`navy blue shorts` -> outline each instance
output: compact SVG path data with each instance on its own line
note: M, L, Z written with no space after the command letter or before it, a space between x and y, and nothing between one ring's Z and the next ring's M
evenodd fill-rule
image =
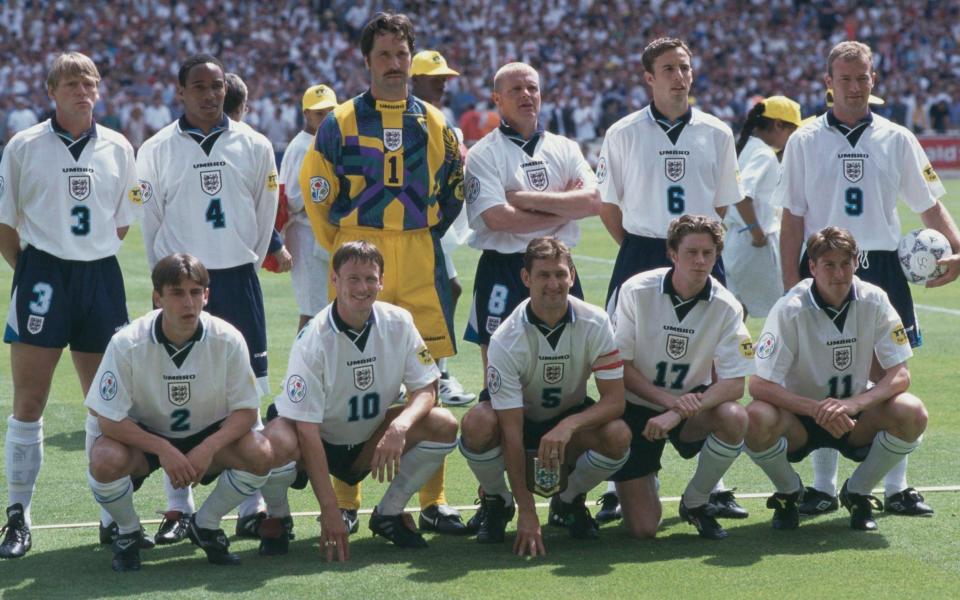
M616 307L616 299L620 288L626 280L639 273L660 268L674 266L667 253L666 239L639 236L627 233L621 244L618 253L612 272L605 303L608 314L612 315ZM711 273L722 285L726 285L725 273L722 258L718 253L717 260Z
M864 259L860 260L855 274L863 280L878 286L886 292L891 303L899 315L912 347L922 346L922 335L915 311L910 286L904 274L896 251L867 251ZM813 277L809 268L807 252L804 250L799 267L801 279Z
M609 479L613 481L627 481L661 471L661 458L667 439L650 441L642 435L644 429L648 420L663 413L628 401L622 418L630 428L632 436L630 455L625 465ZM691 442L680 440L680 434L686 422L685 418L668 433L668 439L682 458L689 459L698 455L706 439Z
M154 433L166 440L184 455L188 453L221 428L223 419L211 425L197 433L184 438L171 438ZM133 479L134 491L138 490L149 475L162 467L158 455L144 452L145 457L148 465L148 473L144 476ZM220 473L212 473L208 471L201 480L201 484L206 485L213 481ZM140 425L140 428L151 433L145 426Z
M103 353L114 333L129 322L122 274L115 256L92 261L74 261L61 259L29 245L19 255L13 279L10 308L4 335L5 343L18 342L46 348L63 348L69 345L74 352Z
M266 324L262 290L253 263L227 269L209 270L210 280L210 294L206 309L211 314L227 321L239 330L246 342L250 356L250 363L257 378L266 377L268 373Z
M561 421L570 416L582 412L595 404L594 400L588 397L581 404L577 405L550 419L540 422L530 421L525 418L523 422L523 441L525 450L538 450L542 437L556 427Z
M477 265L472 305L464 340L482 345L489 345L491 335L522 301L529 297L529 290L521 280L524 253L505 254L490 250L483 250ZM578 273L570 294L583 300L583 293Z
M837 450L845 457L856 462L862 462L866 457L872 444L859 447L851 445L849 441L849 432L838 439L832 436L828 431L817 424L814 418L807 416L796 415L808 435L807 443L802 447L792 451L788 451L788 460L793 463L800 462L813 451L820 448L832 448Z

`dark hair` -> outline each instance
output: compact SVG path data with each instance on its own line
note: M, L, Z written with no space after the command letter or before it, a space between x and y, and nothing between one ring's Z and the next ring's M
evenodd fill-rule
M523 267L528 273L532 272L534 260L563 259L572 272L574 268L571 252L564 242L553 236L542 236L534 239L530 241L525 251L523 258Z
M381 277L383 276L384 268L384 257L376 246L364 240L358 240L344 243L334 254L332 260L332 266L335 273L339 273L339 270L342 265L351 260L355 260L362 263L375 263L379 268Z
M692 61L692 53L684 41L677 38L664 37L656 39L647 45L643 51L641 58L644 69L653 75L655 60L661 55L675 48L679 48L685 51Z
M223 107L223 112L229 115L235 112L247 101L248 93L247 87L243 80L236 73L226 73L225 78L226 88Z
M833 226L828 226L813 234L807 239L807 256L809 260L815 263L818 259L829 251L838 250L844 252L850 257L855 259L858 255L858 247L856 241L851 232L846 229Z
M724 245L722 225L719 220L701 215L684 215L675 219L669 224L667 236L667 247L677 253L682 240L689 234L706 234L710 235L716 247L717 255L721 253Z
M224 69L222 63L216 58L209 54L197 54L188 58L181 65L178 72L178 82L181 87L185 87L189 73L194 67L202 64L211 63L219 67L223 71Z
M741 130L736 146L736 155L740 155L747 142L755 129L766 130L771 128L774 124L774 120L763 116L765 109L765 104L761 101L756 103L747 114L746 119Z
M365 25L361 33L360 42L360 48L363 56L368 57L373 48L376 37L380 35L394 34L406 40L411 56L414 52L415 36L413 25L409 18L404 14L384 12L379 12Z
M187 279L204 287L209 287L209 275L205 266L194 256L184 253L178 253L162 258L155 266L151 274L151 278L154 291L162 295L164 286L175 286L183 280Z

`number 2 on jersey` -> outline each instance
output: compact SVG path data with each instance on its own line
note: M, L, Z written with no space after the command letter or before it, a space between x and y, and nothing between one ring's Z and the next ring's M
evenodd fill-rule
M225 214L222 208L221 200L218 196L217 198L212 198L206 210L205 217L206 221L211 224L213 229L226 228Z
M190 430L189 418L190 416L190 411L186 409L178 409L171 412L170 414L172 421L169 429L174 432L184 432Z

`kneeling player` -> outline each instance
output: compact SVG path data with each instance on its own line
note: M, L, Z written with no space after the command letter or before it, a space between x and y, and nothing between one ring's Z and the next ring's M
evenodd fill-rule
M799 526L799 504L804 488L792 465L817 448L833 447L852 460L863 461L841 488L840 501L850 511L852 529L877 530L871 511L881 506L871 491L889 469L918 446L927 422L926 408L917 397L906 393L910 380L906 362L913 354L898 312L892 307L885 291L854 276L858 261L857 243L847 230L829 226L812 235L807 242L808 265L813 278L800 281L779 300L768 317L757 345L757 373L750 381L749 429L747 436L748 453L772 480L777 491L767 502L774 509L773 528L793 529ZM872 387L868 379L874 354L884 373Z
M586 493L625 464L629 450L630 431L620 418L624 408L622 365L608 316L600 309L568 295L576 277L569 249L555 237L543 237L532 240L525 251L521 279L529 289L529 300L522 301L492 336L489 348L486 384L490 402L480 402L463 417L461 449L480 484L483 496L479 517L478 542L485 543L503 542L506 523L514 516L514 496L519 507L515 554L545 554L534 498L527 486L525 450L536 452L540 470L572 469L566 489L551 498L550 523L568 527L572 538L596 539L599 530L584 503ZM586 383L593 373L601 399L596 403L586 397ZM504 480L504 469L508 475L513 498Z
M188 254L174 254L159 261L152 272L154 304L160 307L130 324L112 337L84 405L96 412L103 435L93 445L90 460L89 482L96 500L116 521L119 532L113 543L113 569L117 571L139 570L142 529L133 504L133 493L150 473L162 467L177 488L209 482L222 473L214 490L189 522L188 536L205 551L211 564L238 565L239 557L229 552L227 539L219 526L221 518L261 487L267 478L273 454L265 437L252 430L259 406L259 395L243 337L232 325L201 310L207 301L209 274L201 262Z
M348 534L330 480L330 474L353 486L373 471L378 480L391 482L370 520L369 529L401 547L419 548L427 545L404 510L409 499L436 471L456 445L457 421L450 411L436 407L437 381L440 374L408 311L376 300L383 284L383 258L378 248L362 240L345 243L333 254L331 279L337 298L306 325L292 347L283 392L274 399L279 416L263 430L275 449L275 468L262 491L269 517L261 523L261 555L286 554L292 525L286 491L302 470L308 477L321 509L321 547L326 549L327 560L349 558ZM404 406L389 406L400 393L403 384L409 392Z
M717 521L717 508L708 501L712 490L741 452L748 419L745 410L737 402L744 392L744 377L753 373L753 350L749 333L743 323L741 305L732 294L710 275L723 246L722 229L719 221L702 216L684 215L670 223L667 240L668 254L675 267L651 270L631 277L620 289L615 318L617 344L623 357L627 404L624 416L633 433L631 456L626 466L614 476L625 522L632 536L639 538L655 537L663 510L658 496L657 473L667 437L686 460L700 453L697 468L682 496L679 509L680 518L694 525L702 538L723 539L727 534Z

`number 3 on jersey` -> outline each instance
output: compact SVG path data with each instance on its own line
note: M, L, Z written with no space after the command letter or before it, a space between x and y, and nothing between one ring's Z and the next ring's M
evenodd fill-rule
M217 198L212 198L206 210L205 217L206 221L211 224L212 228L215 229L225 228L226 226L225 214L222 208L221 200L218 196Z

